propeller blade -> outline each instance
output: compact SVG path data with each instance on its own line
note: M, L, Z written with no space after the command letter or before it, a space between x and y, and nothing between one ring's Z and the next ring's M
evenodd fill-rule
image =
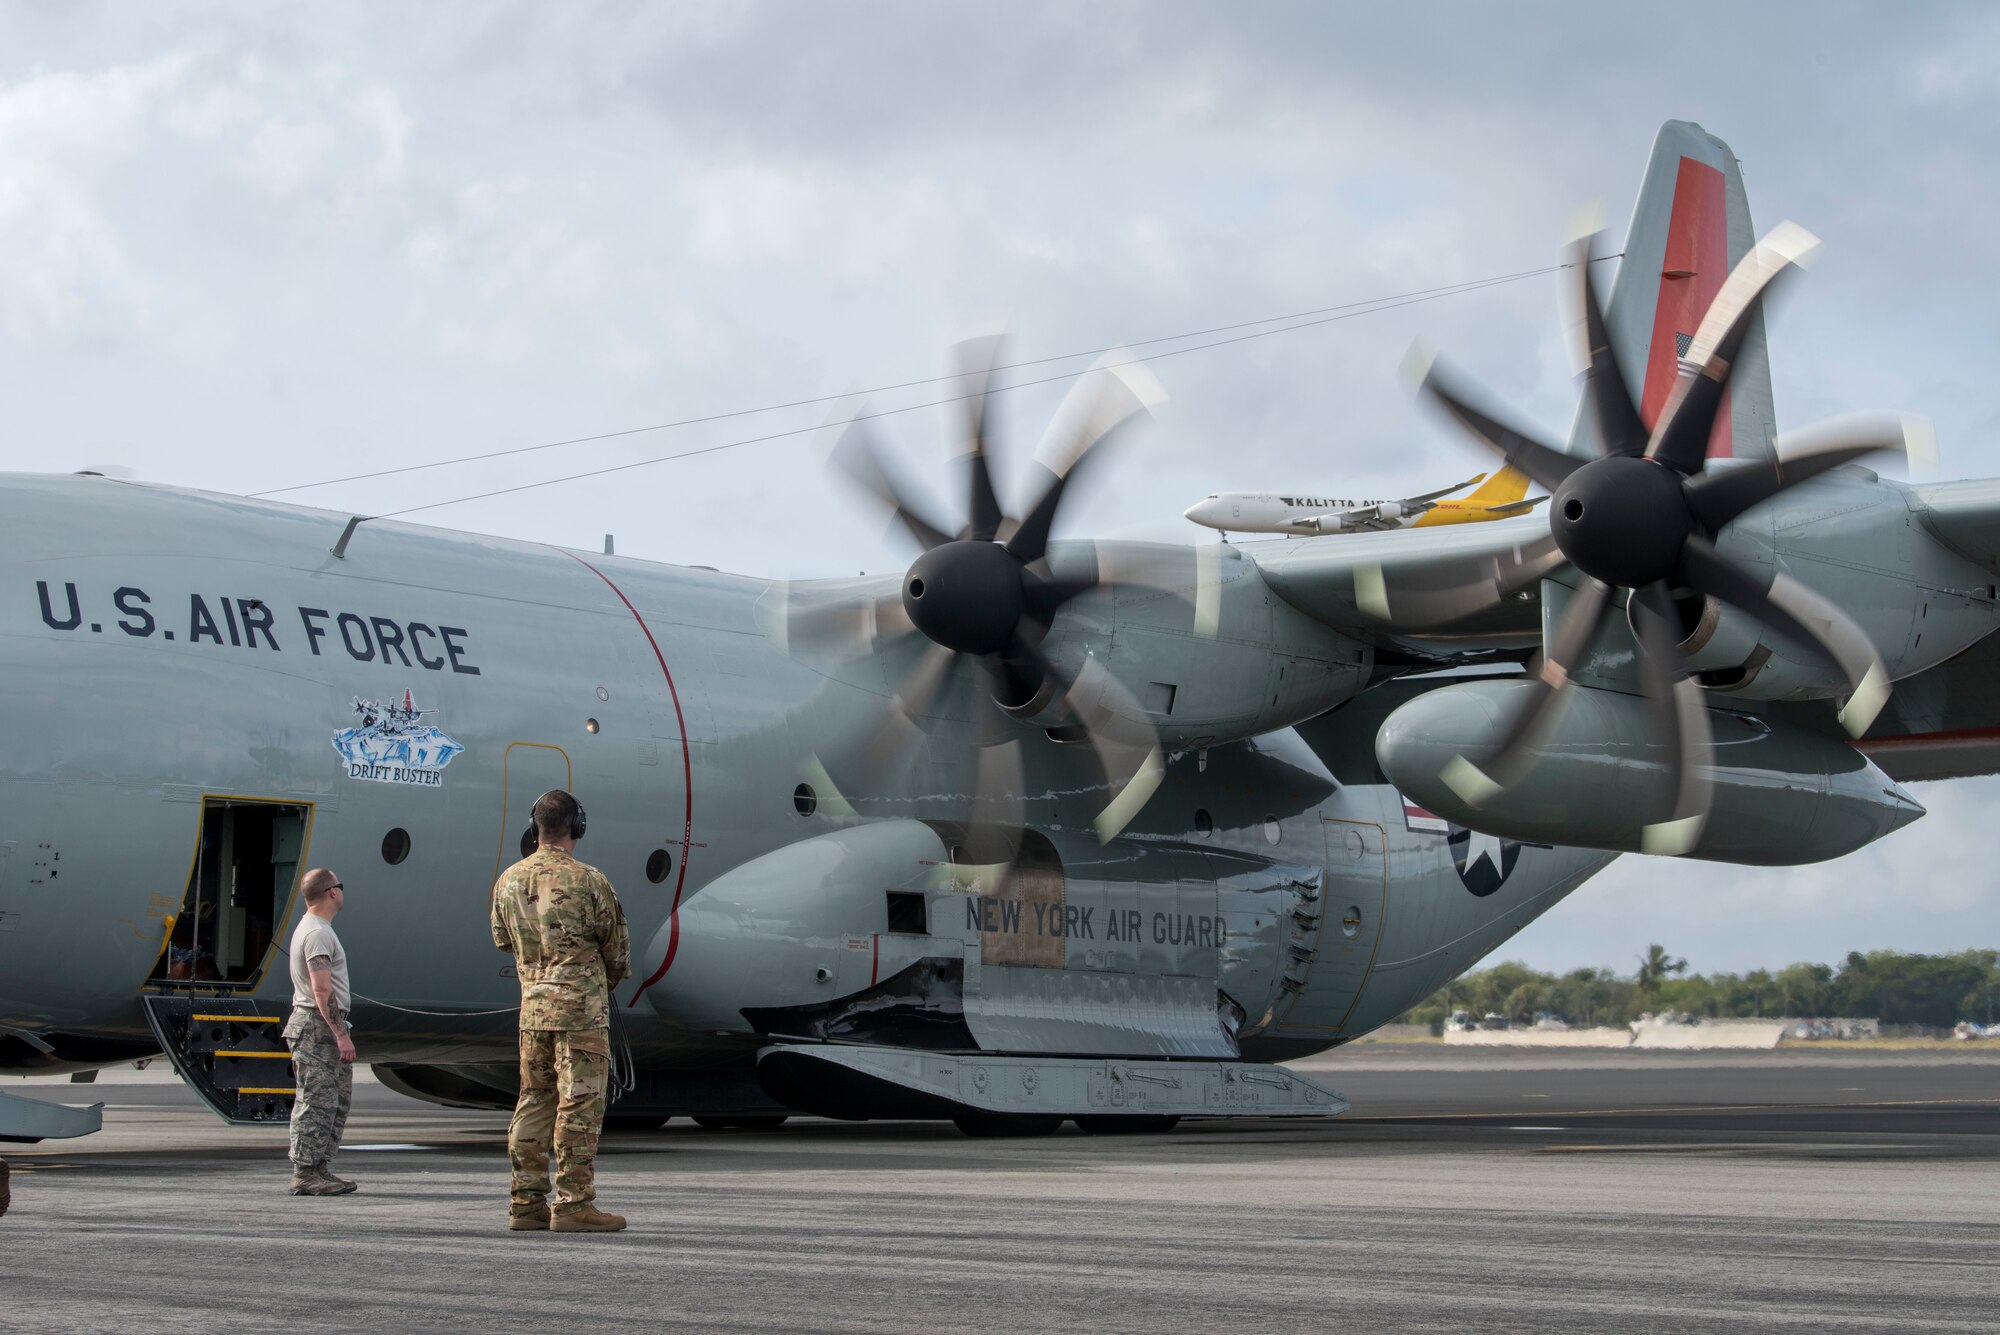
M874 441L872 427L859 416L847 424L829 459L854 485L880 502L925 551L950 542L951 536L923 516L921 512L909 503L884 466L880 452Z
M1099 586L1102 581L1095 574L1062 576L1044 575L1038 572L1047 569L1045 562L1025 571L1023 581L1029 612L1046 624L1058 609L1073 599Z
M1424 629L1460 621L1502 605L1509 596L1560 568L1566 561L1552 536L1538 538L1500 554L1410 567L1361 566L1355 570L1355 599L1361 613L1401 629Z
M1215 638L1220 628L1223 561L1235 558L1234 550L1222 543L1168 547L1139 543L1091 543L1090 548L1097 584L1147 590L1167 595L1191 606L1193 633L1200 638Z
M1421 348L1414 348L1405 363L1405 375L1415 382L1419 393L1426 396L1476 438L1547 491L1553 492L1568 476L1585 462L1531 437L1472 405L1467 387L1436 358Z
M986 448L987 434L985 422L988 383L992 367L997 363L1003 339L997 334L965 340L952 348L952 360L958 395L951 404L959 412L959 429L969 475L968 528L966 536L977 541L991 541L996 537L1004 518L994 487Z
M941 645L932 644L927 646L907 671L893 698L899 714L913 722L930 714L957 663L955 652Z
M1571 246L1569 261L1576 281L1567 288L1573 308L1572 326L1582 336L1581 358L1586 379L1584 393L1590 404L1602 453L1606 456L1635 456L1643 453L1649 438L1613 349L1596 292L1593 271L1594 234L1579 237Z
M1633 591L1629 599L1630 619L1640 646L1639 665L1647 708L1649 740L1662 751L1664 766L1656 816L1642 831L1643 852L1677 857L1694 849L1700 838L1710 806L1711 786L1706 770L1711 736L1699 685L1680 672L1678 643L1682 637L1668 586L1656 581Z
M1151 373L1128 352L1121 349L1108 354L1074 384L1057 411L1036 454L1036 459L1052 476L1005 546L1024 565L1045 557L1052 522L1069 479L1080 463L1120 426L1144 414L1167 397Z
M1023 770L1020 741L1005 734L1005 715L989 699L981 705L981 739L975 748L971 790L969 822L974 829L1018 829L1024 817ZM987 856L981 861L997 861Z
M1834 468L1878 452L1895 452L1913 456L1911 441L1928 439L1928 424L1921 419L1895 415L1869 414L1828 420L1777 441L1771 457L1730 469L1703 473L1689 480L1684 489L1696 518L1713 533L1745 511L1783 490Z
M804 651L846 658L879 651L914 631L899 592L872 597L811 601L798 597L788 584L773 585L773 606L765 620L767 633L780 653Z
M1476 808L1518 783L1532 766L1558 716L1576 670L1591 647L1610 604L1613 590L1606 584L1589 576L1572 595L1553 631L1539 672L1532 679L1539 687L1484 765L1477 765L1460 755L1439 775L1454 792Z
M1818 239L1798 225L1783 221L1740 261L1717 292L1681 361L1680 375L1661 412L1645 455L1689 475L1702 470L1715 417L1740 347L1772 286L1791 271L1818 246Z
M1840 608L1790 577L1778 573L1767 582L1723 556L1708 539L1694 533L1687 538L1680 555L1681 577L1689 586L1739 608L1832 663L1845 679L1850 691L1838 717L1851 736L1858 737L1865 732L1887 700L1891 690L1884 665L1865 633Z
M922 747L928 737L920 721L928 715L952 677L958 659L953 651L938 644L928 644L906 671L892 696L893 708L869 723L865 734L837 752L824 767L839 780L842 790L862 793L879 791L905 768L914 753Z
M1082 669L1056 707L1094 752L1108 792L1108 800L1092 821L1101 843L1107 843L1126 828L1164 781L1165 757L1151 727L1135 720L1144 719L1144 711L1117 680L1094 656L1085 658ZM1037 647L1024 644L1009 650L1036 663L1052 677L1056 671Z

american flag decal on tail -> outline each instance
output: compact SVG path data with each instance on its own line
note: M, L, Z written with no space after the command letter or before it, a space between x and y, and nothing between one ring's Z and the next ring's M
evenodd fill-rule
M1411 832L1447 835L1451 832L1448 822L1404 796L1402 800L1406 826Z

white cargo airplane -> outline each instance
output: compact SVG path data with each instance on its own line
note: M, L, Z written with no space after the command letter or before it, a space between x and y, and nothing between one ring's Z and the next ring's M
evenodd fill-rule
M1268 533L1302 536L1479 522L1522 515L1547 497L1524 500L1529 478L1513 468L1502 468L1488 480L1485 473L1446 488L1397 501L1359 501L1267 492L1228 492L1213 494L1183 512L1193 522L1225 532ZM1485 484L1470 496L1459 500L1439 499L1480 482Z

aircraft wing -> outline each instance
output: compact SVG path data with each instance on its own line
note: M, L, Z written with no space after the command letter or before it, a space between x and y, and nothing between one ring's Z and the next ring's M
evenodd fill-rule
M1379 504L1309 515L1301 522L1310 524L1324 531L1366 532L1390 530L1399 526L1402 515L1409 512L1399 508L1395 516L1385 516ZM1324 522L1329 520L1338 521L1331 525Z
M1406 514L1421 506L1426 506L1430 503L1483 481L1488 475L1481 473L1459 483L1431 492L1409 497L1401 503Z
M1975 644L1947 662L1898 682L1883 714L1856 745L1894 779L1916 781L2000 773L2000 634ZM2000 576L2000 480L1991 479L1923 485L1913 489L1923 526L1962 555ZM1993 597L1993 585L1983 590L1964 590L1965 596Z
M1546 516L1532 514L1520 519L1425 530L1408 529L1364 534L1339 542L1241 544L1238 550L1255 561L1267 585L1290 605L1323 623L1377 644L1418 640L1480 640L1493 647L1533 647L1540 638L1539 578L1565 563L1545 556L1549 535ZM1446 569L1459 577L1468 569L1478 569L1481 580L1512 593L1525 593L1471 619L1437 619L1438 596L1448 592L1433 585Z
M1305 521L1324 531L1370 532L1394 529L1402 526L1404 521L1433 509L1437 499L1481 482L1487 475L1482 473L1452 486L1410 497L1398 502L1387 502L1311 516ZM1321 521L1338 520L1332 526Z
M1933 780L2000 773L2000 634L1977 643L1946 663L1896 683L1888 704L1869 731L1854 745L1892 778L1901 781Z
M1991 570L2000 571L2000 478L1921 485L1914 488L1912 499L1921 506L1921 523L1950 547Z

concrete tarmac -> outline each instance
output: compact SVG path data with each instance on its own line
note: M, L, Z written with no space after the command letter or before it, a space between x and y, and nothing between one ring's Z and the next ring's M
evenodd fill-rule
M771 1133L706 1132L678 1120L653 1134L608 1136L599 1166L601 1205L632 1217L628 1232L605 1236L506 1233L505 1114L433 1109L364 1081L337 1168L362 1186L346 1199L287 1197L283 1130L225 1127L158 1067L85 1086L6 1080L7 1090L68 1102L106 1100L106 1131L83 1140L4 1148L16 1169L14 1210L0 1224L0 1326L10 1330L428 1329L573 1320L689 1331L1264 1331L1293 1329L1678 1330L1718 1326L1993 1331L2000 1308L2000 1051L1929 1054L1781 1050L1756 1055L1497 1052L1366 1044L1301 1065L1355 1102L1354 1113L1332 1121L1193 1122L1164 1135L972 1141L945 1124L794 1121Z

